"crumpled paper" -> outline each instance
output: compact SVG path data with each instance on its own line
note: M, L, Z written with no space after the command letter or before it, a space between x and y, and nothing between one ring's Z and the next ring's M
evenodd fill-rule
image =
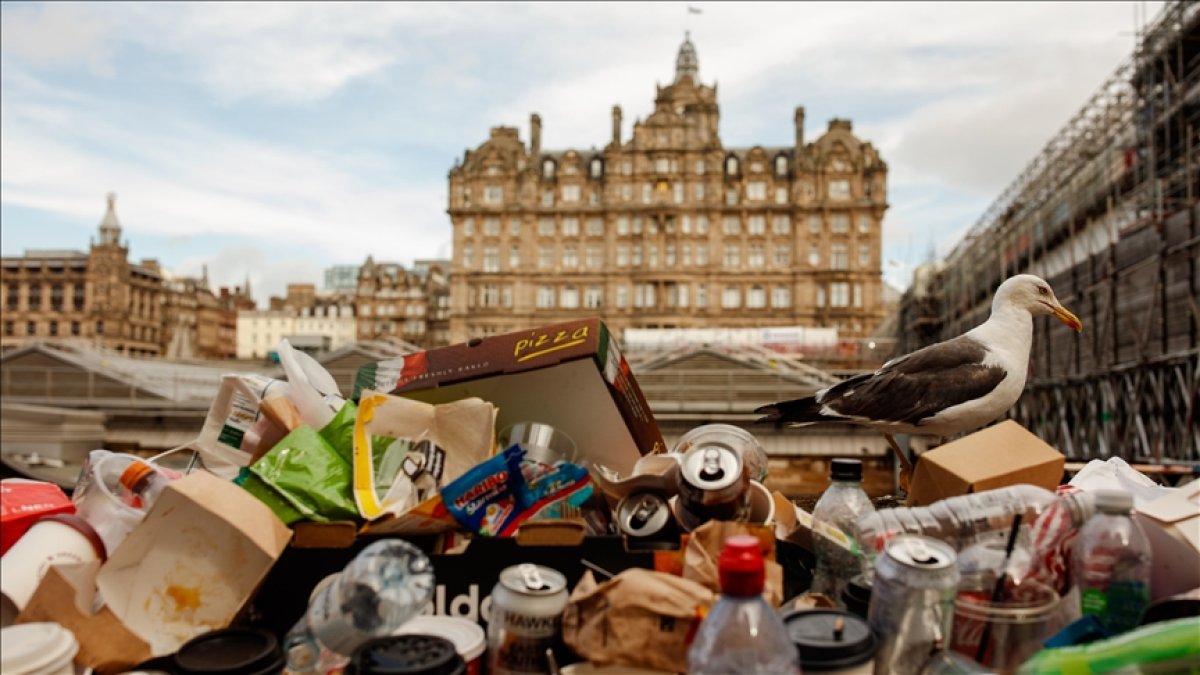
M687 672L687 649L707 610L715 601L715 594L700 583L668 574L639 568L630 568L599 585L590 571L586 572L572 593L563 615L563 636L566 643L577 653L595 664L645 668L671 672Z
M690 534L684 551L683 566L683 577L697 582L717 593L720 589L717 561L725 542L730 537L738 535L751 535L758 539L762 548L765 565L765 580L763 596L773 607L779 607L783 600L783 569L774 559L775 534L773 525L766 525L726 521L708 521Z

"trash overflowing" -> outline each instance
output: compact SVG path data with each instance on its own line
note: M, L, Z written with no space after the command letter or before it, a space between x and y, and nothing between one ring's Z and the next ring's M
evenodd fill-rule
M225 376L197 440L172 452L191 453L187 469L171 469L158 458L92 450L70 497L53 484L16 478L0 482L3 673L670 673L1013 673L1196 672L1200 667L1200 480L1174 489L1156 484L1120 460L1094 461L1063 486L1063 456L1010 421L932 450L918 461L908 505L877 509L861 488L862 464L851 458L833 459L829 486L810 513L768 487L767 453L752 433L731 424L700 424L668 448L627 365L603 323L586 320L441 348L363 367L348 398L316 361L282 342L279 351L288 381L243 374Z

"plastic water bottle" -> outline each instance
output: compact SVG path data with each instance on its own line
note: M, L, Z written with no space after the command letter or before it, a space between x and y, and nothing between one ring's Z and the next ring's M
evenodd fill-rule
M800 672L798 653L780 617L762 597L765 575L765 567L758 539L747 534L728 538L718 561L721 594L702 623L688 654L688 672L692 675L727 675L734 672L743 675L783 675Z
M315 593L305 613L284 639L289 672L312 672L316 667L323 648L342 657L349 657L357 647L372 638L389 634L422 611L433 595L434 577L430 559L419 549L405 540L385 539L370 544L335 577Z
M1020 484L1003 488L948 498L924 507L901 507L881 510L865 515L858 520L858 540L861 547L871 561L881 552L889 539L900 533L920 534L941 540L958 548L972 540L981 533L1008 528L1017 512L1023 514L1023 522L1031 522L1057 498L1053 492L1033 485Z
M1136 627L1150 599L1151 547L1139 524L1129 516L1134 502L1131 493L1119 490L1096 490L1095 495L1096 513L1086 522L1074 544L1073 555L1073 574L1080 591L1082 614L1095 615L1114 635Z
M831 477L833 482L816 503L812 514L814 521L824 522L841 530L853 541L856 537L857 523L862 516L875 511L870 499L861 487L862 473L862 463L857 459L832 459ZM827 537L814 537L816 564L811 591L825 594L840 605L842 592L848 580L861 570L861 562L854 553L838 546Z

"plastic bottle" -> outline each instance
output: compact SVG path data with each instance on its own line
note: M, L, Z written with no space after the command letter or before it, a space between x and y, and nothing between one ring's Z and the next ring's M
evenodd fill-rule
M312 672L316 667L323 648L345 660L362 644L374 637L388 635L422 611L432 596L434 581L432 565L424 553L408 542L397 539L383 539L370 544L337 575L314 594L305 613L284 639L289 672Z
M142 462L133 462L123 471L118 480L123 489L129 493L128 497L130 506L148 511L166 486L171 482L170 478L157 470L150 464Z
M1139 524L1130 517L1133 501L1132 494L1121 490L1096 490L1095 495L1096 513L1086 522L1074 544L1072 571L1080 592L1081 610L1084 615L1095 615L1114 635L1136 627L1150 599L1151 547Z
M1095 492L1079 492L1060 496L1030 526L1030 539L1032 543L1033 564L1031 572L1033 578L1055 589L1061 595L1065 595L1070 589L1072 582L1070 571L1070 550L1076 536L1084 524L1095 512Z
M856 536L857 521L864 515L875 511L870 499L861 487L862 473L862 464L860 460L836 458L832 460L831 477L833 482L816 503L812 514L814 521L821 521L840 529L853 541ZM824 537L814 537L816 564L811 591L825 594L840 605L842 592L848 580L860 571L861 565L856 553L837 546L832 540Z
M1022 513L1025 522L1031 522L1056 499L1053 492L1033 485L1019 484L1004 488L943 499L929 506L919 507L901 507L877 511L863 516L858 521L858 542L871 563L890 539L899 533L913 533L932 537L957 547L969 542L981 533L1008 528L1015 514Z
M688 652L688 672L693 675L738 673L744 675L781 675L800 672L798 653L781 619L761 595L764 586L765 568L758 539L747 534L728 538L718 561L721 594L702 623Z

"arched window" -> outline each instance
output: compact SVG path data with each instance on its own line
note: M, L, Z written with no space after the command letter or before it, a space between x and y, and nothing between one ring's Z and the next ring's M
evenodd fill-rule
M727 157L725 165L727 175L737 175L739 171L739 166L737 158L732 155Z
M590 163L590 176L593 178L600 178L603 174L603 161L599 158L593 158Z
M542 165L542 170L543 178L548 179L553 179L554 177L556 168L555 163L552 159L544 159Z
M777 176L786 176L788 171L788 164L787 157L781 154L776 157L775 162L775 172Z

